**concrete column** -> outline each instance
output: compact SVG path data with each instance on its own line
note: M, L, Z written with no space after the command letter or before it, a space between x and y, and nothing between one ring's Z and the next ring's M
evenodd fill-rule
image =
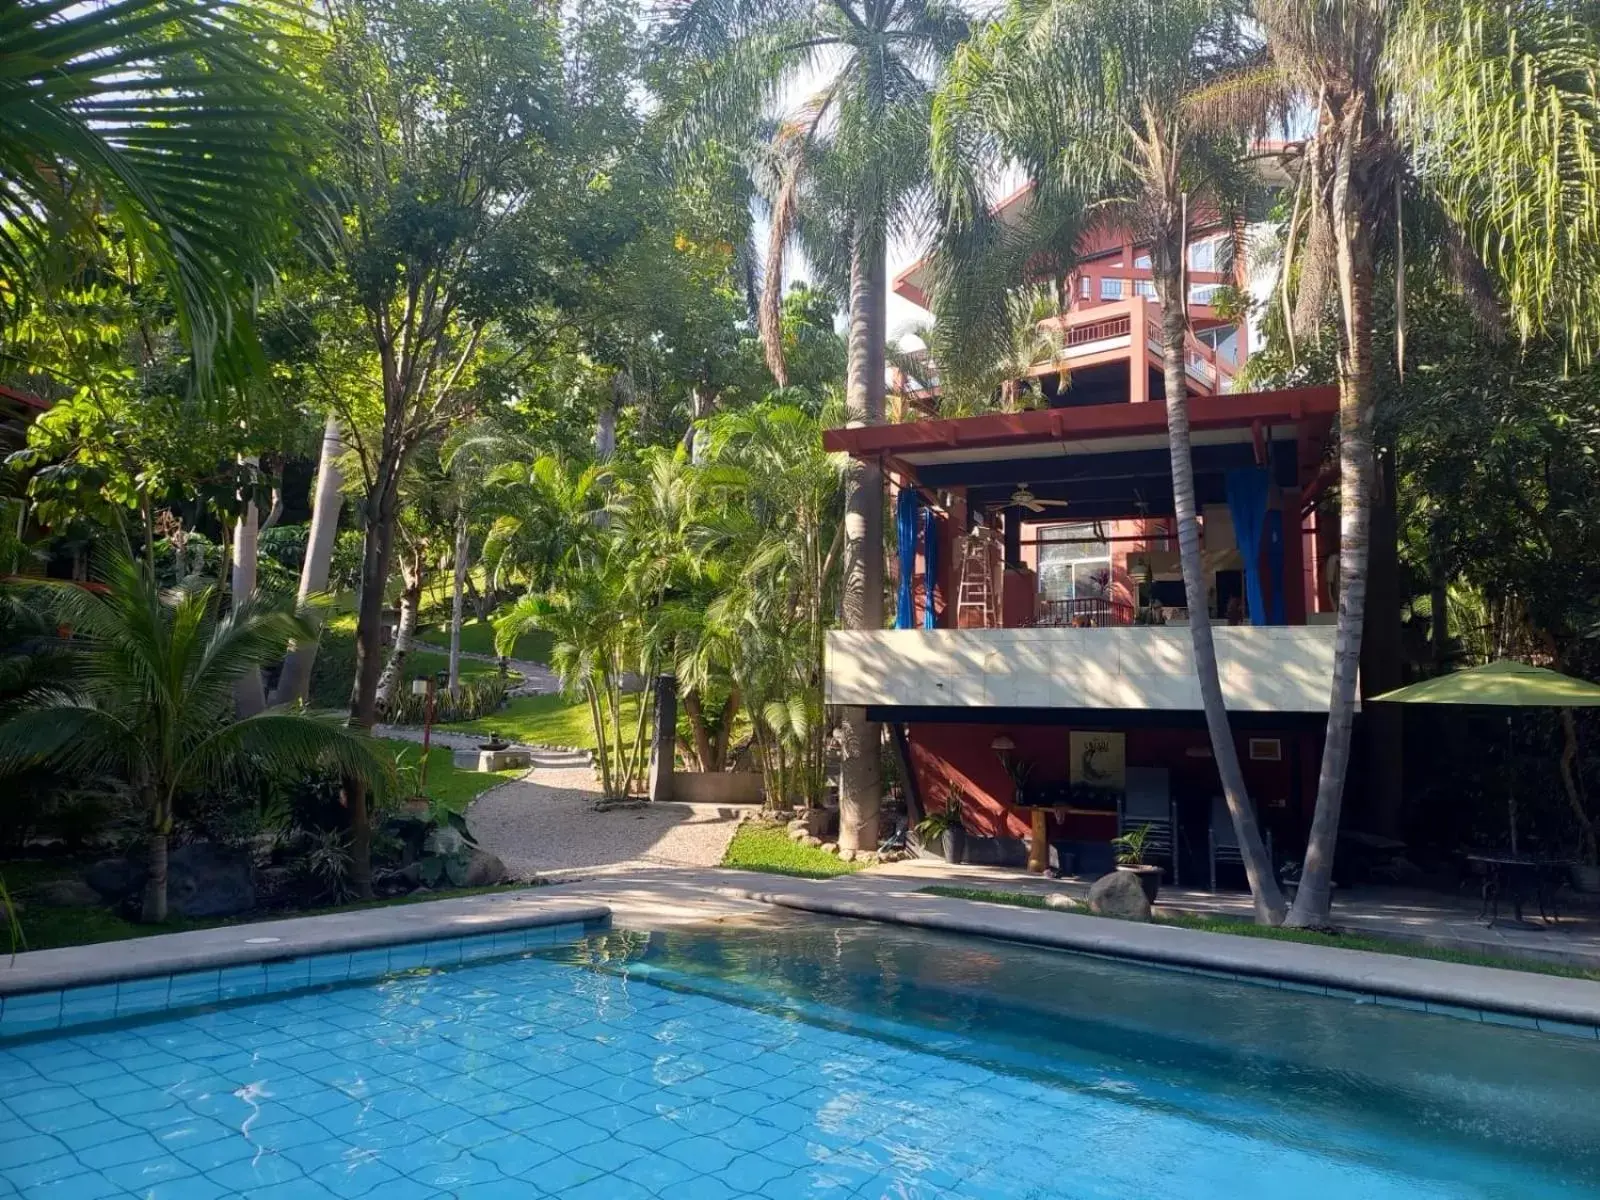
M675 677L670 674L660 674L655 679L655 708L651 760L648 783L650 800L657 803L670 801L673 797L673 776L675 767L677 694Z

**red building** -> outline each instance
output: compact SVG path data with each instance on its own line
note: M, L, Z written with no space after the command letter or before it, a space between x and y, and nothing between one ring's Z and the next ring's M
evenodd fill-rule
M1069 369L1069 387L1045 391L1046 406L1025 412L832 430L826 448L879 463L893 483L899 544L897 629L833 632L827 650L827 699L890 724L908 759L922 809L957 795L979 859L1020 864L1040 825L1061 864L1091 875L1108 868L1118 828L1153 823L1182 882L1206 882L1231 843L1231 828L1212 828L1220 787L1201 710L1177 551L1154 301L1137 289L1150 275L1138 247L1125 244L1092 257L1072 281L1063 362L1040 364L1040 377ZM1224 692L1250 793L1279 846L1302 845L1311 810L1330 690L1334 615L1319 566L1328 549L1315 525L1314 502L1324 482L1338 399L1330 387L1248 394L1228 390L1245 349L1243 331L1216 316L1203 289L1225 281L1196 272L1191 313L1200 331L1189 365L1195 471L1208 597ZM896 286L917 300L915 267Z

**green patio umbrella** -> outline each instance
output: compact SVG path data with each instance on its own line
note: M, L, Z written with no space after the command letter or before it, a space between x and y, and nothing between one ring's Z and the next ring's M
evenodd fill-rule
M1392 702L1516 708L1600 707L1600 685L1520 662L1502 660L1471 669L1418 682L1372 698L1372 702ZM1511 851L1517 853L1517 818L1514 786L1509 794ZM1506 716L1510 744L1512 714Z

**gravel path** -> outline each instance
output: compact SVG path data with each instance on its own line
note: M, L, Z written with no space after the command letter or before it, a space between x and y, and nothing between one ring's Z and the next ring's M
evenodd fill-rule
M593 807L601 794L590 769L536 767L525 778L491 789L475 800L468 813L469 825L483 848L499 856L514 879L528 879L557 872L581 874L604 868L646 863L708 867L720 864L739 822L740 809L714 805L654 804L596 812Z

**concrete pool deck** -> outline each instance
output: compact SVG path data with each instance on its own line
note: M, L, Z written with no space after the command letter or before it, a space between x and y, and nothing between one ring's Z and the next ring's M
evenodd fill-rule
M866 872L824 882L721 869L661 867L624 867L553 886L146 938L92 946L21 954L0 966L0 995L113 979L532 925L597 919L609 913L615 926L644 930L755 917L784 909L1001 939L1133 960L1168 968L1214 972L1233 978L1349 999L1600 1039L1600 982L1177 928L933 896L919 891L926 879ZM251 944L251 937L278 937L277 943Z

